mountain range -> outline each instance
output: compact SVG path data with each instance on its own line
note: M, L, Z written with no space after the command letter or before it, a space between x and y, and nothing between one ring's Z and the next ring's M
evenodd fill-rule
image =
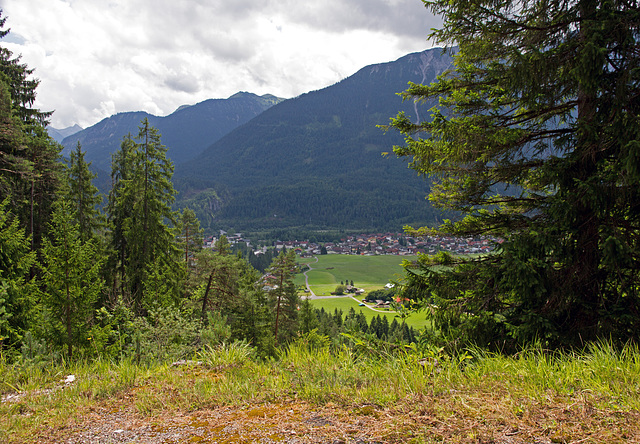
M179 193L177 207L188 206L195 210L203 226L212 229L273 229L297 227L312 229L340 228L370 230L399 229L405 224L419 225L432 224L444 216L424 199L429 190L429 183L407 168L407 164L393 155L382 156L404 140L398 133L379 129L401 110L414 121L426 120L434 103L404 102L398 94L407 88L409 82L428 84L452 65L452 58L440 48L408 55L392 62L368 66L332 86L284 100L269 95L260 97L249 93L239 93L225 100L211 100L178 110L166 117L156 117L140 112L118 114L64 139L65 153L80 141L89 161L108 172L111 153L117 150L125 133L135 134L140 121L145 117L158 129L175 165L174 184Z
M82 130L83 128L76 124L75 125L62 129L57 129L50 126L47 127L47 132L56 142L61 143L63 142L64 138L68 137Z
M119 113L109 117L90 127L64 138L62 155L66 156L80 141L82 148L86 151L85 158L92 163L95 168L106 171L110 170L111 154L118 150L123 139L127 134L136 135L141 121L146 117L152 126L158 129L162 137L162 142L168 149L168 157L176 164L191 159L221 137L284 99L269 95L258 96L248 92L239 92L226 99L211 99L189 106L182 106L168 116L160 117L141 111Z
M181 193L182 203L194 209L204 225L233 227L241 230L263 228L305 227L313 229L336 228L369 229L401 229L404 224L418 225L433 224L444 215L432 208L424 199L429 190L427 182L408 169L406 163L392 155L385 157L381 153L391 151L394 144L403 144L402 136L393 131L385 132L377 126L384 125L401 110L414 121L427 119L433 103L417 103L403 100L398 94L407 88L409 82L430 83L453 63L451 57L439 48L408 55L393 62L368 66L335 85L288 100L274 106L215 142L197 157L176 167L174 182Z

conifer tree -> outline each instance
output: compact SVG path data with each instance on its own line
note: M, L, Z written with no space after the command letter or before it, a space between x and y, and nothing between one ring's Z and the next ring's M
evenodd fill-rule
M315 329L319 327L318 319L315 313L315 311L309 299L310 298L305 298L301 303L299 322L300 331L304 333L308 333Z
M203 243L203 229L200 228L200 223L194 211L186 207L181 214L179 224L181 233L180 234L179 242L181 250L184 254L185 269L187 274L186 280L195 268L195 255L202 249Z
M205 281L206 283L202 299L202 308L201 313L203 321L206 322L206 313L208 309L218 312L223 312L232 311L238 302L239 281L242 267L237 257L231 254L231 246L227 239L223 234L214 246L214 253L208 250L203 251L197 256L198 270L196 278L201 282Z
M23 333L29 329L30 325L29 316L34 303L33 296L36 291L32 281L28 278L31 267L35 260L35 252L30 252L30 245L29 240L24 231L19 225L18 220L8 211L9 197L0 203L0 353L4 346L16 346L19 342Z
M14 107L21 121L28 125L34 125L45 127L52 112L44 112L32 107L36 99L36 89L40 81L33 77L34 70L27 67L27 65L20 62L21 56L14 57L13 53L6 48L0 46L0 73L2 73L2 80L9 84L10 92ZM10 33L10 29L4 29L7 18L2 16L4 11L0 8L0 40Z
M269 272L272 277L272 283L276 286L270 293L274 301L275 311L274 337L276 346L280 343L286 342L291 339L297 328L297 309L299 302L299 298L293 280L296 266L294 249L287 252L283 251L273 261Z
M112 167L112 188L109 200L109 218L113 227L112 244L115 255L112 260L120 270L119 277L122 294L131 298L135 309L140 314L149 302L145 297L145 288L154 285L146 279L158 280L157 269L168 270L179 269L177 249L174 230L170 228L169 223L175 224L175 213L170 209L176 194L171 181L173 166L166 156L166 147L161 144L160 134L145 118L140 125L138 135L133 139L129 136L124 138L120 151L113 156ZM177 297L180 285L176 283L164 289Z
M30 236L32 252L38 250L51 213L51 207L60 183L62 168L59 158L60 146L49 137L45 129L50 112L43 112L33 107L39 81L33 77L33 71L20 61L20 56L16 57L6 48L0 45L0 130L0 191L11 197L12 211ZM9 31L4 29L6 19L0 10L0 39L5 37Z
M103 258L99 253L93 240L81 242L78 226L75 221L73 207L67 200L61 200L56 203L48 236L43 242L42 278L43 302L46 310L45 317L49 324L48 333L50 341L66 346L68 358L73 357L73 347L86 345L93 311L93 305L102 289L103 282L99 275Z
M129 274L132 293L139 309L144 298L143 285L150 267L158 258L166 264L175 263L177 250L175 249L174 234L166 222L175 223L175 215L171 209L176 193L171 182L173 166L166 156L166 147L161 144L159 132L149 124L146 117L139 128L136 156L134 162L134 180L128 184L138 198L134 202L133 211L134 217L130 218L126 227L128 244L131 249Z
M232 333L232 339L247 341L257 347L260 356L271 356L274 352L274 342L271 333L273 326L272 312L267 294L260 287L260 273L243 260L238 258L239 262L239 270L238 293L236 297L236 302L233 306L233 311L228 312L228 318Z
M85 242L96 237L98 233L104 225L104 218L98 209L102 199L97 188L92 182L98 175L89 170L91 163L87 163L84 158L85 153L82 149L79 141L75 150L70 153L70 163L67 171L68 181L68 199L73 205L79 233L81 241Z
M451 343L510 344L539 340L551 345L579 344L602 336L624 341L639 337L637 326L640 321L640 154L640 45L640 10L636 1L617 0L535 1L504 0L494 1L433 0L424 2L431 11L444 17L443 27L431 35L440 43L460 46L455 55L455 69L430 86L411 84L404 98L425 101L440 98L429 122L413 122L400 113L391 125L406 135L406 145L393 148L397 155L411 157L414 170L439 179L429 197L436 206L461 212L467 216L458 221L445 223L436 232L460 236L488 235L497 240L494 254L477 258L453 258L445 253L433 258L421 257L418 271L408 269L408 285L430 302L436 325ZM431 268L436 264L448 265L444 268ZM419 234L433 232L424 228Z
M130 134L125 136L118 151L112 155L111 179L112 183L108 199L107 211L110 228L110 241L111 255L109 259L109 269L114 271L111 277L112 290L114 294L120 293L124 297L128 296L128 290L126 269L128 265L129 255L125 233L126 222L132 217L133 202L135 197L132 192L129 184L133 181L135 145Z

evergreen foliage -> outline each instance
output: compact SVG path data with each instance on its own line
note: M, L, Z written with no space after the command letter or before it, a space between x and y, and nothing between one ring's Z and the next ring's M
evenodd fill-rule
M92 240L82 242L72 205L67 200L61 200L56 203L48 236L43 243L42 258L42 299L44 304L42 314L48 339L56 345L66 345L68 358L73 357L73 347L87 346L91 328L93 305L102 289L104 283L100 277L100 270L103 259Z
M80 238L84 242L95 238L104 227L104 217L99 210L102 199L97 187L92 182L98 175L90 171L91 162L85 162L85 154L79 141L75 150L71 152L69 166L67 172L68 194L67 198L73 205Z
M9 197L0 203L0 353L6 344L15 346L21 339L23 334L30 327L29 316L35 302L33 296L35 292L35 287L29 277L29 272L35 260L35 252L30 252L29 240L23 229L19 227L18 221L8 210Z
M406 145L393 148L398 156L411 158L411 166L421 174L439 178L429 197L436 206L468 214L461 222L443 224L437 231L460 236L488 235L500 240L493 255L475 258L421 257L417 269L408 267L408 286L426 302L442 335L452 345L472 342L499 347L538 340L550 346L575 345L604 336L622 342L639 338L637 326L640 321L640 176L639 172L640 132L640 9L635 1L583 0L568 2L530 1L462 1L437 0L424 2L431 11L444 17L443 27L431 35L440 43L458 46L454 69L429 86L412 84L403 97L414 100L441 99L429 122L414 123L401 112L391 123L406 136Z
M179 223L180 233L178 243L181 252L184 251L185 289L188 292L187 286L191 276L196 270L196 254L203 249L203 229L200 228L200 224L194 212L190 208L185 208L180 216Z
M0 45L0 191L10 197L12 212L20 220L20 224L30 234L32 251L37 251L48 222L55 191L59 188L62 166L58 161L61 147L50 138L44 128L51 113L41 111L33 107L39 81L33 77L33 71L20 61L20 57L14 57L13 53ZM6 20L0 9L0 38L5 37L9 31L4 29Z
M274 331L275 345L286 343L292 339L298 327L298 320L297 311L299 303L299 298L293 280L296 268L295 257L295 253L292 249L288 252L283 250L273 261L269 273L271 277L270 282L273 287L270 293L275 309L275 318Z
M119 276L122 295L132 299L138 313L151 303L145 295L145 288L153 286L157 283L157 269L166 270L177 269L178 251L174 241L174 232L167 223L175 221L175 215L171 208L175 195L171 180L173 169L171 162L166 158L166 148L161 144L160 135L155 128L150 126L148 120L143 120L136 138L127 137L123 140L120 151L114 154L112 172L113 187L109 197L109 219L113 226L112 245L114 256L111 261L120 271ZM165 288L173 294L173 299L178 297L180 284L176 283L167 289L165 280Z

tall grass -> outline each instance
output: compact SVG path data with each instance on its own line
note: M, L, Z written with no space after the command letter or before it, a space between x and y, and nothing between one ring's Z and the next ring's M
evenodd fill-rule
M265 361L258 360L247 343L235 343L208 348L194 356L194 360L183 366L160 364L141 366L129 360L117 362L99 359L91 362L62 363L49 367L0 364L0 391L4 397L14 395L13 399L0 403L0 441L9 443L12 436L18 442L36 434L43 425L62 424L96 406L117 402L110 399L125 396L133 400L132 408L140 415L149 416L172 410L190 411L224 405L239 405L295 399L315 404L332 403L350 408L360 408L367 405L386 407L426 397L440 400L432 407L444 415L465 413L486 416L496 412L517 418L533 407L559 403L570 406L580 401L604 410L623 411L640 410L640 350L631 344L618 351L606 342L594 344L582 352L560 353L533 348L508 356L475 350L456 356L447 356L438 351L420 353L414 349L386 349L364 344L334 348L328 339L313 333L289 345L278 358ZM63 381L69 373L77 377L72 384L65 385Z

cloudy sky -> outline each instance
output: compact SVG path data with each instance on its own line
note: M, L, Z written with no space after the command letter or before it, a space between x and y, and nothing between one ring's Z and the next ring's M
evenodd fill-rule
M428 39L429 30L441 23L424 6L420 0L0 0L0 6L11 32L1 43L16 55L22 54L22 61L35 70L35 76L40 79L37 107L43 110L55 110L51 126L62 128L76 124L86 128L117 112L143 110L159 116L168 115L182 104L193 104L211 98L225 98L239 91L249 91L260 95L268 93L287 98L328 86L352 74L366 65L394 60L410 52L420 51L432 46Z

